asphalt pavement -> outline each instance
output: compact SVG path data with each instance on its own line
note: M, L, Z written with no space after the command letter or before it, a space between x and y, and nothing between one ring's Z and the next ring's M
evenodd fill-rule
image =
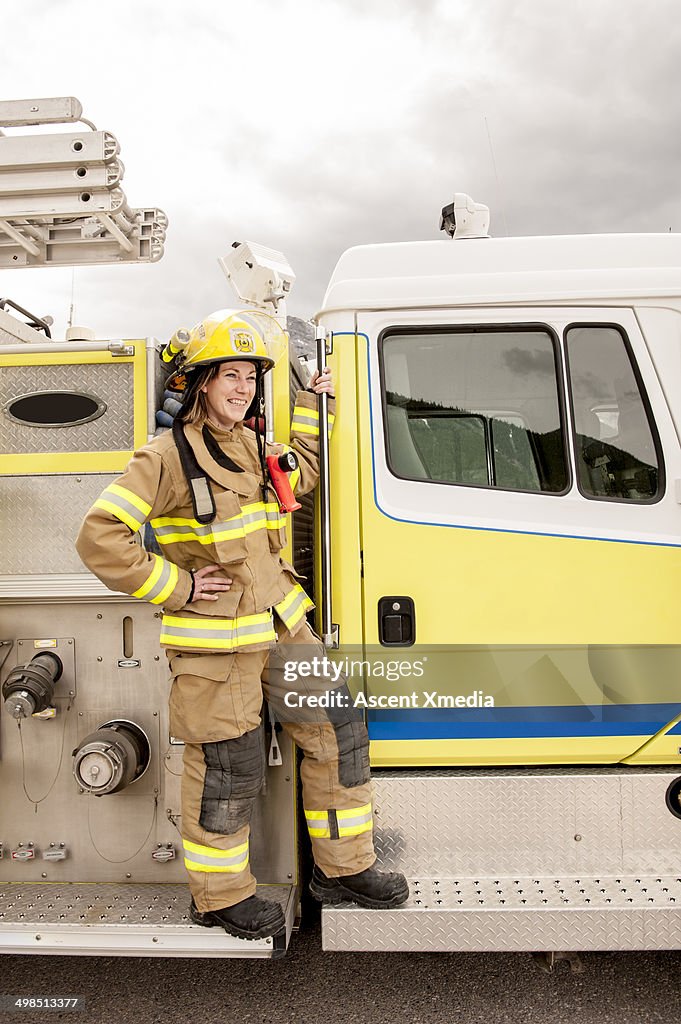
M681 952L585 953L572 965L558 960L553 974L544 973L530 954L394 954L322 952L318 925L294 935L286 957L278 961L218 959L22 956L3 956L0 960L1 994L66 994L83 996L86 1006L82 1014L61 1011L12 1013L1 1018L9 1024L57 1021L78 1024L289 1024L537 1024L677 1024L681 1021Z

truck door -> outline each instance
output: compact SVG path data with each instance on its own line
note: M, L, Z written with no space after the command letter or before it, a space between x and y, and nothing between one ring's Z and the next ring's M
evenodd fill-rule
M679 442L646 344L632 309L536 309L372 312L358 316L359 415L364 636L367 647L413 664L408 676L395 668L393 680L366 678L373 762L378 765L616 762L630 755L679 714L678 585L681 562L681 514L673 482L681 477ZM406 697L402 706L385 707L389 693ZM382 706L371 708L371 695L384 697Z

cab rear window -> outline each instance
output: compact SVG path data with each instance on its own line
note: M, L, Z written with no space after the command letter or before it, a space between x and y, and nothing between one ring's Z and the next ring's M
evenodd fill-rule
M659 442L645 392L637 373L625 336L619 328L607 325L574 325L565 331L568 374L570 382L577 484L586 498L644 502L658 500L662 490L662 462Z

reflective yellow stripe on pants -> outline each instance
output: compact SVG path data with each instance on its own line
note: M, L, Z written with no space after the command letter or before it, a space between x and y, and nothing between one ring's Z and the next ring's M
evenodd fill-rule
M370 803L356 808L336 811L339 837L357 835L372 830L373 825L372 808Z
M368 803L357 807L342 810L330 809L326 811L304 810L310 836L316 838L339 838L356 835L371 831L373 827L372 804Z
M198 844L185 839L183 841L185 866L188 870L206 873L219 872L235 874L245 870L249 862L249 845L248 841L235 847L227 849L219 849Z

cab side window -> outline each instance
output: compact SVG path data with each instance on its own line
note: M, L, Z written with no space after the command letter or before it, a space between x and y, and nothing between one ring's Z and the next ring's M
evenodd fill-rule
M566 330L566 353L573 411L577 480L580 491L588 498L638 502L657 500L661 495L660 448L641 381L637 377L623 332L614 326L572 326Z
M481 328L390 330L383 335L380 346L388 464L393 474L408 479L536 492L565 492L569 481L559 394L557 341L547 328Z

